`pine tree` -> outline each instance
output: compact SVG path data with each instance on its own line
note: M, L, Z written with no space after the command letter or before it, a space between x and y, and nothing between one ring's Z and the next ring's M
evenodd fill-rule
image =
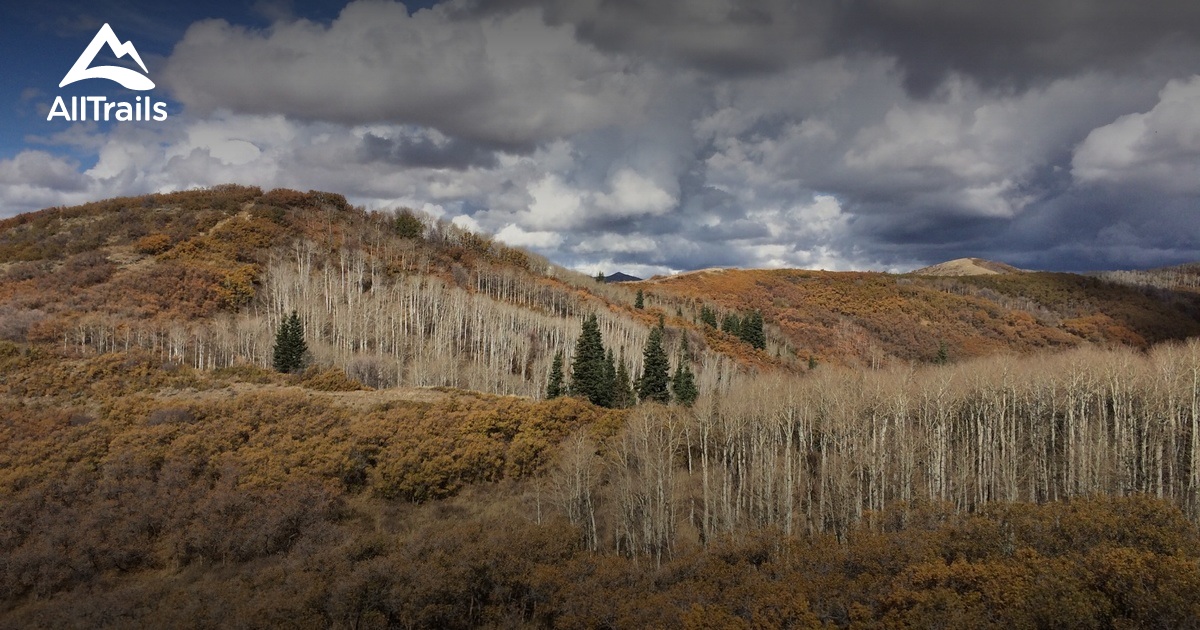
M678 362L671 386L674 397L681 405L689 407L693 404L698 396L694 376L690 368L690 361L686 333L682 343Z
M944 339L939 342L937 353L935 359L935 363L945 365L948 361L948 349Z
M420 239L424 236L425 226L423 221L417 216L413 210L405 208L397 212L393 220L393 231L401 238L416 239Z
M721 330L735 336L740 336L741 328L741 321L737 314L733 312L726 314L722 321Z
M593 313L584 320L581 333L576 345L575 355L573 361L570 391L571 395L587 399L594 404L601 405L607 396L605 354L598 323L597 316Z
M662 339L664 331L662 316L656 328L652 329L643 352L644 357L643 372L639 385L639 399L644 402L651 401L666 404L670 402L671 397L669 389L669 362L664 348Z
M601 390L602 394L596 404L605 407L614 407L614 394L617 375L615 361L611 348L606 350L604 365L604 378Z
M606 279L605 275L602 271L598 271L594 279L599 283L605 283Z
M718 323L715 310L706 305L701 308L700 317L700 321L714 329L718 329Z
M644 292L642 289L638 289L636 295L634 305L635 309L644 309Z
M278 329L273 350L273 366L277 371L288 373L300 371L304 366L307 350L303 328L296 311L293 310L290 316L283 321Z
M623 350L617 366L616 373L613 383L613 389L611 398L612 408L627 408L635 405L636 399Z
M755 311L745 316L738 332L738 337L755 348L761 349L765 349L765 339L764 324L761 312Z
M546 399L552 399L559 397L563 394L563 358L561 350L555 354L552 364L546 390Z

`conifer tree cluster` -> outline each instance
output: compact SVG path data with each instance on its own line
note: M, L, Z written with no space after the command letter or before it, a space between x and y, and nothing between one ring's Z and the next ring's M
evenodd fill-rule
M741 332L741 320L736 312L731 312L726 314L722 320L720 329L723 331L735 336L740 336Z
M596 314L591 314L584 320L581 333L576 345L571 372L570 395L586 399L599 406L614 408L630 407L635 401L628 371L623 355L618 363L611 350L604 347ZM567 392L562 389L561 356L556 354L547 388L547 397L552 398Z
M643 351L643 374L635 379L631 377L625 356L615 357L611 349L605 349L596 314L591 314L584 321L572 361L569 387L564 384L563 358L561 352L555 355L547 382L546 399L569 395L586 399L595 405L611 408L628 408L640 401L668 404L674 400L689 407L699 395L692 370L686 337L683 342L676 371L671 375L670 365L664 343L664 322L661 315L657 326L652 329Z
M635 309L644 309L644 292L642 289L638 289L636 295L634 305Z
M713 308L706 305L702 306L699 318L702 323L707 325L712 328L717 329L719 328L716 312Z
M741 340L760 350L765 348L766 344L763 318L760 312L755 311L745 316L742 320L738 335Z
M755 311L740 317L736 312L727 313L722 319L720 329L734 336L758 349L765 349L766 343L763 318L760 312ZM716 315L714 311L702 309L701 314L701 320L715 328Z
M287 373L297 372L303 369L308 349L305 341L303 328L297 313L294 309L288 318L284 320L278 329L273 350L273 368L280 372Z

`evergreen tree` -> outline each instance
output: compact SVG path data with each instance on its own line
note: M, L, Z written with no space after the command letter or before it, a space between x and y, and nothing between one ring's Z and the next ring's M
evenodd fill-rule
M737 314L737 313L733 312L726 314L722 321L721 330L735 336L740 336L741 328L741 321Z
M273 350L273 366L277 371L287 373L296 372L302 369L306 360L307 346L305 341L303 328L296 311L293 310L290 316L283 321L278 329Z
M393 229L398 236L402 238L415 239L420 239L424 236L425 226L423 221L417 216L413 210L405 208L397 212L393 221Z
M745 316L742 321L738 334L739 338L754 347L760 349L765 349L765 339L764 324L761 312L755 311Z
M599 283L605 283L606 281L605 275L602 271L598 271L595 277L595 280Z
M808 370L815 370L818 364L816 357L812 355L809 355L808 360Z
M552 364L546 390L546 399L552 399L559 397L563 394L563 358L561 350L555 354Z
M705 324L715 329L719 328L715 310L706 305L702 307L700 314L700 321Z
M669 362L664 348L662 339L664 331L663 321L660 315L659 327L652 329L644 349L643 373L640 380L638 393L641 401L652 401L666 404L670 402L671 397L669 389Z
M627 408L635 405L636 399L623 350L617 366L616 373L613 383L613 389L611 398L612 408Z
M948 349L944 340L939 341L938 349L935 360L936 364L946 364L948 361Z
M636 295L634 305L635 309L644 309L644 293L642 289L638 289Z
M606 350L604 365L604 381L602 385L602 394L596 404L605 407L614 407L614 394L617 377L615 361L611 348Z
M690 407L695 401L698 396L698 391L695 384L694 376L690 368L690 361L686 333L683 339L676 371L671 386L674 397L681 405Z
M573 361L570 391L571 395L587 399L594 404L602 405L607 397L608 384L606 379L605 352L598 323L597 316L593 313L584 320L581 333L577 342Z

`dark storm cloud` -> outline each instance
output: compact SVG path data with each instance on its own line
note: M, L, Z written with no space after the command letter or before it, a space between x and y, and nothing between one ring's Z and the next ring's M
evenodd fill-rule
M1200 42L1200 4L1189 0L1160 0L1148 3L1113 0L850 0L842 3L829 0L736 0L729 2L610 0L503 0L478 3L478 11L492 13L532 6L542 7L548 23L572 25L578 37L604 50L660 57L724 77L773 72L794 65L841 54L880 54L896 58L910 92L926 98L951 74L962 73L990 88L1021 90L1042 81L1093 70L1136 69L1143 55L1162 49L1195 48Z
M928 95L952 72L961 72L990 87L1022 89L1035 82L1092 70L1134 69L1143 55L1165 46L1196 46L1200 41L1200 4L1189 0L1165 0L1143 3L1120 0L1012 0L1000 2L989 0L882 0L849 2L841 19L841 35L847 45L861 49L874 49L897 57L906 74L905 85L916 94Z
M626 53L665 59L719 75L729 76L772 72L800 61L811 60L825 54L827 33L834 17L836 3L831 0L812 0L804 2L773 0L719 2L696 2L692 0L662 0L655 2L636 0L566 0L547 2L536 0L477 1L475 10L484 15L530 7L540 8L549 24L571 26L579 38L609 52Z
M383 162L404 167L464 170L471 167L492 168L497 165L496 151L490 148L458 139L451 138L439 143L427 137L411 138L385 138L368 132L364 137L359 149L359 156L363 162Z
M350 2L328 26L304 20L277 23L264 32L217 20L195 22L174 49L163 72L162 84L180 101L199 113L225 108L246 114L282 113L304 120L357 124L385 122L426 126L456 137L483 142L524 147L589 130L637 120L652 84L621 59L612 58L576 42L568 29L549 29L534 10L522 11L474 21L454 20L441 8L409 14L403 4L383 2Z
M72 146L96 162L31 151L0 161L0 199L15 207L53 203L51 192L97 197L239 181L263 185L338 190L371 207L410 205L591 272L601 263L634 273L728 265L907 269L965 255L995 258L1025 267L1063 269L1152 265L1200 256L1195 214L1200 178L1200 4L1167 0L1138 4L1108 0L877 0L448 0L424 11L388 2L352 1L334 17L279 12L269 29L222 20L192 22L155 78L184 108L163 126L68 135L46 147Z

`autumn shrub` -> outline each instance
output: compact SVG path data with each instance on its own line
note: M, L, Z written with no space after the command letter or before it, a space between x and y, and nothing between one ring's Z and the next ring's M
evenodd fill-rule
M171 247L172 243L171 237L165 234L155 233L140 238L135 245L135 249L140 253L148 255L156 255L162 253Z
M38 309L24 309L8 305L0 306L0 340L22 342L29 340L29 330L47 318L46 313Z
M276 188L267 192L260 197L259 202L269 206L284 207L302 207L308 204L309 198L306 194L292 189Z
M314 390L331 392L344 391L357 391L366 389L363 384L349 377L344 370L337 368L322 369L318 368L310 368L302 377L300 382L303 386Z

